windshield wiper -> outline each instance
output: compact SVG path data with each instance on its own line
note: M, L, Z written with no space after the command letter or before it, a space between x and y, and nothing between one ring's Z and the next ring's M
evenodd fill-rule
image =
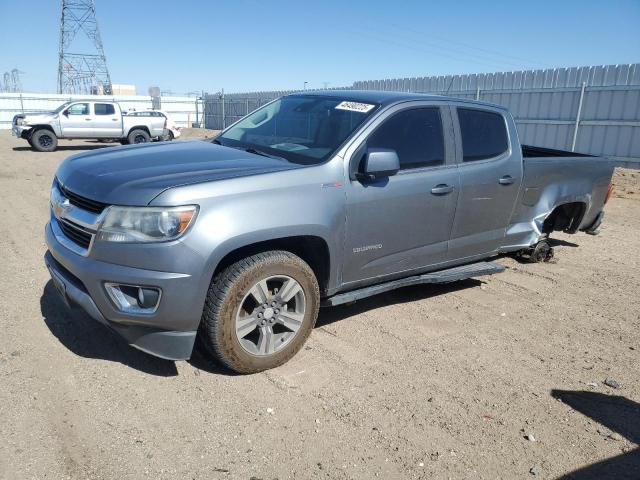
M249 153L255 154L275 159L283 160L287 161L286 158L271 154L255 148L251 147L244 148L240 147L238 147Z

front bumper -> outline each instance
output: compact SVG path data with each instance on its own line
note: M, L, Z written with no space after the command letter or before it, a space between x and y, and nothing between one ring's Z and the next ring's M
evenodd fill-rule
M18 138L27 138L32 127L28 126L20 125L13 125L12 128L12 135Z
M49 250L45 255L45 262L50 273L54 284L67 303L82 308L89 316L112 329L121 336L132 346L146 352L159 357L172 360L188 359L191 355L202 311L198 299L194 298L194 292L200 291L196 286L198 278L187 274L152 271L104 262L78 255L59 243L52 232L51 225L47 223L45 235ZM104 286L106 282L157 287L163 291L161 302L156 311L149 314L132 314L119 311L107 294Z

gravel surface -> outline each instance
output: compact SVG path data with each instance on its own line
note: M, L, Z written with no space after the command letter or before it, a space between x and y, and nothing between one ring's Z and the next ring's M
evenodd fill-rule
M551 264L521 264L508 257L498 259L508 270L499 275L442 286L410 287L339 308L324 309L306 347L289 363L272 371L249 376L233 376L200 358L177 363L160 360L133 349L79 311L69 312L58 298L43 263L43 229L48 217L49 186L58 163L72 152L103 147L98 143L61 141L59 152L33 153L26 143L0 130L0 255L0 381L0 479L281 479L555 478L575 472L575 478L640 478L640 296L639 256L640 232L640 181L636 172L624 171L624 189L609 202L601 236L556 234L556 257Z

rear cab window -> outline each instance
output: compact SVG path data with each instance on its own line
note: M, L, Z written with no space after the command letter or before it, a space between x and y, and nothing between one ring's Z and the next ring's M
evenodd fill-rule
M94 109L95 115L114 115L115 113L115 109L114 105L110 104L97 103L95 104L94 105Z
M457 114L459 122L463 153L463 162L469 162L494 158L499 156L508 151L509 145L505 119L501 114L494 112L485 110L468 108L457 108Z

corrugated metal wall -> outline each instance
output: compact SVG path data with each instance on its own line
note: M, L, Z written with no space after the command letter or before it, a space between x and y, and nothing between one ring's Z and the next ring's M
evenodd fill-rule
M152 108L151 96L118 96L74 95L24 93L0 93L0 129L9 129L14 115L23 112L43 112L52 111L63 103L72 100L79 100L84 99L96 101L105 100L118 102L123 110L134 109L138 110ZM191 126L191 123L196 121L196 99L192 97L161 97L161 108L181 127Z
M462 98L478 99L507 106L515 117L522 143L546 147L627 158L640 158L640 64L630 64L494 73L379 80L355 82L349 89L368 90L389 90L411 92L445 94ZM229 125L257 107L289 92L258 92L226 95L223 102L220 96L206 96L206 124L208 128L219 129Z

